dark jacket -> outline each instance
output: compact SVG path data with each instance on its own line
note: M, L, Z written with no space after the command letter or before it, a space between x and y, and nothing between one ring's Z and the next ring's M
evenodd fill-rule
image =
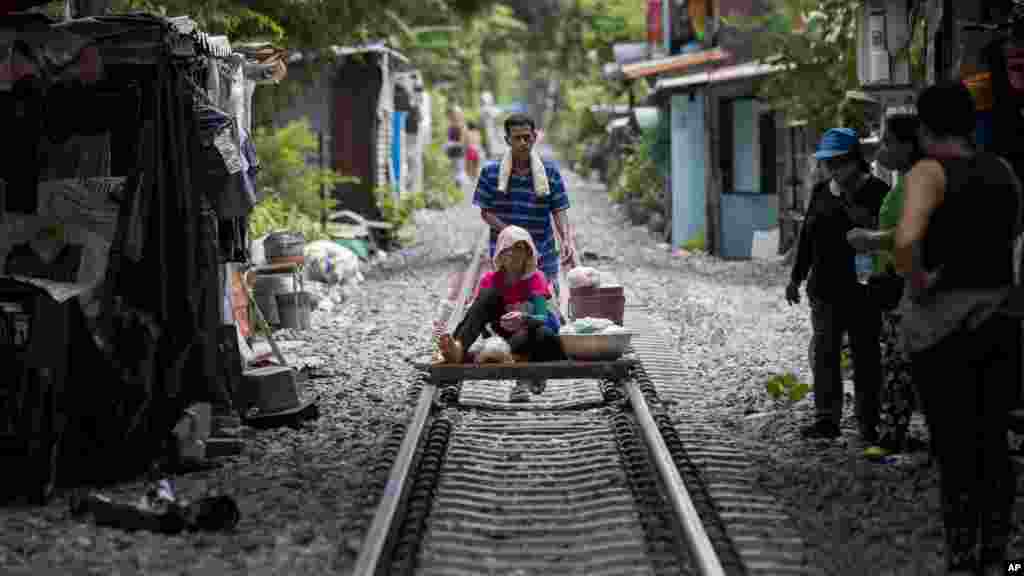
M883 181L873 176L854 194L853 203L832 194L828 181L821 182L814 187L798 242L796 260L791 275L791 281L799 285L810 275L807 291L810 298L825 301L835 301L842 298L858 285L854 262L855 252L846 239L847 232L856 227L876 229L881 204L890 187Z

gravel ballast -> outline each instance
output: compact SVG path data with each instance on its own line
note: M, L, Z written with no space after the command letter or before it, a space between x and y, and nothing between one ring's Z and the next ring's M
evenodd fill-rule
M468 201L456 209L417 212L417 243L369 270L363 284L346 289L347 299L328 313L317 311L311 331L277 333L290 362L315 368L303 394L318 398L321 417L297 430L246 431L247 447L243 456L223 460L222 469L176 478L175 487L189 497L217 491L236 497L242 520L234 533L163 536L102 528L70 518L63 496L43 508L0 508L0 569L15 573L136 574L344 574L350 571L387 474L377 466L393 427L409 418L406 392L416 373L412 363L429 354L430 325L449 276L463 267L483 223ZM601 257L592 264L628 285L630 294L667 326L682 363L707 390L702 403L670 406L678 423L700 410L701 419L733 434L750 453L750 477L784 504L809 547L811 574L941 574L941 534L937 476L924 453L884 464L864 460L847 407L843 437L835 442L802 441L796 430L813 414L810 396L792 405L771 401L763 385L772 375L790 373L810 383L807 351L810 328L807 306L788 306L782 297L789 270L779 261L724 262L701 254L673 254L643 228L633 227L608 201L602 187L566 173L574 205L572 212L579 250ZM136 499L146 486L136 481L103 490L112 497ZM918 416L914 431L926 438Z

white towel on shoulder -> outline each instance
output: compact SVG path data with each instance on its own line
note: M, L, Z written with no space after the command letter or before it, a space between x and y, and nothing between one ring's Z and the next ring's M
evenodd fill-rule
M542 197L547 196L550 190L549 183L543 161L540 156L536 151L531 151L531 169L535 191L538 197ZM507 193L512 170L512 155L511 151L507 151L501 161L499 172L498 190L503 193Z

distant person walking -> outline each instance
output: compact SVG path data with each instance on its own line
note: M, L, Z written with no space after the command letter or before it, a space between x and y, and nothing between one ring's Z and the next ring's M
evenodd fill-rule
M809 277L807 292L811 304L813 335L813 366L816 421L801 430L807 438L834 438L839 436L844 397L840 368L842 334L848 333L853 353L856 411L861 436L866 442L875 443L881 377L879 335L881 319L878 307L872 302L866 286L858 281L856 255L845 236L855 227L875 228L881 203L889 188L886 183L870 175L855 131L847 128L832 128L825 133L814 156L822 163L829 178L814 187L797 246L796 260L786 292L786 300L792 304L800 303L800 285Z
M502 130L498 119L502 112L495 104L493 93L486 91L481 94L480 118L486 143L485 159L490 160L501 158L505 154L507 147Z
M927 157L916 164L907 175L902 215L895 236L895 266L908 280L908 300L901 333L912 355L913 380L920 391L940 478L947 569L954 574L1004 574L1015 486L1008 449L1007 430L1020 375L1019 323L999 312L1014 282L1013 243L1020 230L1022 205L1019 182L1008 162L994 155L975 151L970 139L976 125L976 106L966 87L955 81L927 87L917 99L921 145Z
M479 176L481 165L482 137L477 123L472 121L467 123L466 138L466 167L467 175L471 182L475 182Z
M452 164L453 175L456 183L460 188L464 188L467 182L466 169L466 127L464 114L460 106L455 105L448 110L448 136L446 144L446 153Z

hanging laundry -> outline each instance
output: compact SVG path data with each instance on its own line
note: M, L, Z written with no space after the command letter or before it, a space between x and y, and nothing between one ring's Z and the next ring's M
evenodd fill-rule
M197 111L200 129L200 149L196 151L196 162L200 188L208 197L219 217L224 218L246 217L257 202L250 158L254 160L255 156L252 148L247 152L234 119L223 112L208 106L201 106Z

